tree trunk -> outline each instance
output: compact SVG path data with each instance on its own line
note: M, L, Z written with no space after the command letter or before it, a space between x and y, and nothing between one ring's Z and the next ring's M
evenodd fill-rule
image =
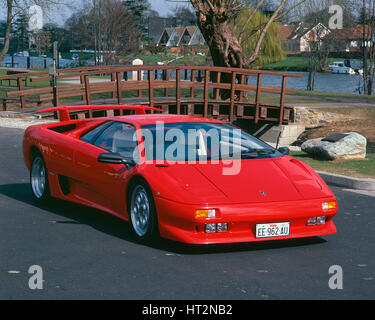
M223 21L215 15L201 15L198 21L198 23L203 36L209 48L212 59L215 66L238 68L249 68L250 66L246 61L246 57L238 40L231 26L228 21ZM225 83L231 83L231 74L227 73L222 73L220 82ZM230 98L230 90L221 90L220 96L224 99ZM236 92L236 99L240 99L240 92Z
M10 34L11 28L12 18L13 0L7 0L7 17L5 34L4 39L4 45L0 53L0 67L2 64L3 60L9 49L10 38Z
M215 15L214 13L205 15L201 14L197 21L203 36L209 48L215 66L245 68L249 68L249 65L246 61L246 57L238 40L228 20L224 21L224 17Z

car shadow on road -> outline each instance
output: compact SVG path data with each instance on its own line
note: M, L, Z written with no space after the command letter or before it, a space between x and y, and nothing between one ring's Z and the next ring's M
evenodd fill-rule
M55 199L48 204L40 207L33 199L31 193L29 183L19 183L17 184L10 184L0 185L0 194L35 207L57 215L64 219L54 221L54 223L65 224L83 224L88 225L97 230L126 241L137 243L136 239L132 235L129 223L123 220L99 210L59 199ZM274 241L267 241L243 243L200 245L193 245L181 243L165 239L159 239L152 243L146 245L152 248L177 254L187 254L191 255L220 253L244 251L266 250L322 244L327 241L319 237L311 237L313 238L290 239Z

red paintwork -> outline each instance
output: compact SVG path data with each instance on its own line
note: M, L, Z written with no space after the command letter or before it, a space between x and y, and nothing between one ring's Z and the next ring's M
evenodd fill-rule
M146 114L146 110L161 111L161 109L150 107L139 105L130 106L124 105L101 105L93 106L93 105L88 107L84 106L61 106L50 108L45 109L37 111L37 113L58 112L60 121L67 121L71 120L69 112L71 110L81 110L85 109L96 110L111 110L115 109L122 110L134 110L136 114Z
M329 234L337 232L332 220L338 209L322 212L322 201L336 201L335 197L324 182L314 170L306 164L289 156L272 159L262 159L242 160L240 175L222 175L223 164L188 164L178 163L174 165L159 166L145 163L139 164L129 170L122 165L99 163L96 158L104 150L78 139L82 134L98 124L111 120L131 122L138 130L141 125L157 123L155 121L174 122L221 122L217 120L197 117L156 114L150 114L65 121L49 124L32 126L27 129L24 136L23 149L25 163L30 170L31 150L36 147L42 152L49 174L50 191L52 196L96 208L110 213L124 220L128 220L126 205L126 192L129 181L136 176L142 176L148 183L154 197L161 236L170 239L195 244L241 242L316 236ZM261 223L286 222L290 221L290 235L286 237L268 238L255 238L255 224ZM203 231L206 222L228 222L228 232L208 234ZM218 213L216 218L195 219L195 209L216 208ZM68 196L62 193L58 181L58 174L70 177L71 192ZM318 226L306 226L307 218L316 216L328 216L326 224ZM63 133L53 131L48 128L76 123L76 129ZM267 190L267 198L260 194L259 190ZM138 143L143 138L139 134Z

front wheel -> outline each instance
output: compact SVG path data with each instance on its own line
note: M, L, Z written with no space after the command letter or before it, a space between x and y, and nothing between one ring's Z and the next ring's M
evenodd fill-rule
M42 155L38 152L33 156L31 164L30 173L30 182L32 194L34 199L39 203L44 203L51 198L50 197L48 178L48 172Z
M153 196L150 189L145 182L140 180L134 183L129 194L128 208L129 218L132 230L134 234L138 241L143 242L149 242L154 239L158 236L158 224L156 211Z

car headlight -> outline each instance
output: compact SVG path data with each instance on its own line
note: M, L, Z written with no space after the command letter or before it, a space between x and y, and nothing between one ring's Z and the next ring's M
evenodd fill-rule
M337 205L336 201L332 201L328 202L323 202L322 205L322 209L323 211L336 209Z
M197 209L196 212L196 218L212 218L216 217L216 210L214 209Z

